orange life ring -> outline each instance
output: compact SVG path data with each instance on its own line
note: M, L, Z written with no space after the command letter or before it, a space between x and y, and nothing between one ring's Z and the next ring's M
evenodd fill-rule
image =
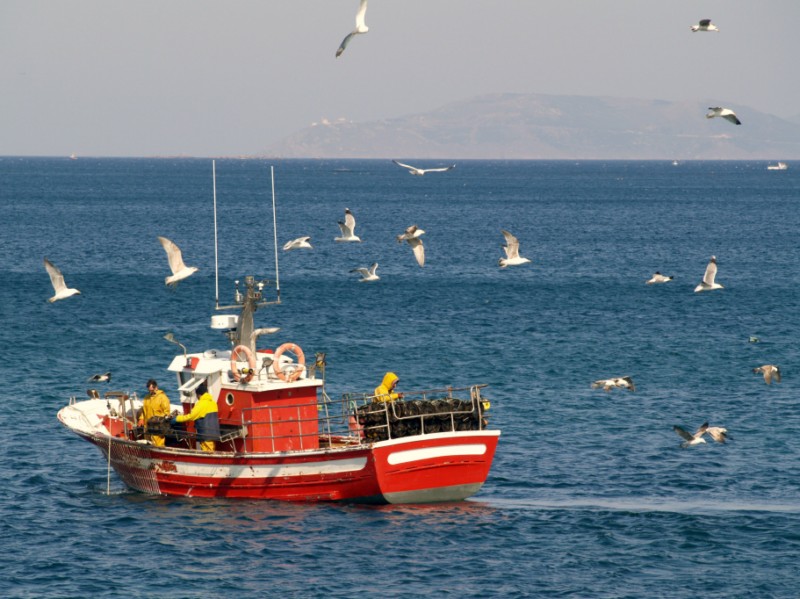
M234 380L238 382L249 383L255 375L256 361L254 356L249 347L242 345L238 345L231 351L230 364ZM243 352L246 356L249 368L249 373L242 378L238 370L237 359L239 352Z
M280 380L287 382L292 382L298 380L302 373L303 368L305 365L305 357L301 348L293 343L284 343L276 350L273 359L273 371ZM297 368L290 374L287 375L280 366L280 358L285 351L292 351L297 357Z

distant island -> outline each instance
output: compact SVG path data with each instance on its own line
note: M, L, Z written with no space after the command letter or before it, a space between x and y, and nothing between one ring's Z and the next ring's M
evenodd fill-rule
M316 123L289 136L263 151L264 156L285 158L526 159L592 159L741 160L745 159L776 160L800 159L800 124L727 101L674 102L642 99L534 94L491 94L448 104L429 112L361 123L342 120ZM705 119L709 106L726 106L734 109L743 123L740 127L720 119Z

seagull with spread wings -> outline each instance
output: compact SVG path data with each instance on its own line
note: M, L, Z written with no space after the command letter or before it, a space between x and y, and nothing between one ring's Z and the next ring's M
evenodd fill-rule
M354 234L354 231L356 224L355 218L349 208L346 208L344 221L337 221L341 232L341 236L334 239L337 242L361 242L360 238Z
M172 273L173 274L165 278L165 284L174 287L180 281L190 276L199 270L196 266L188 267L184 264L181 251L177 245L167 238L159 236L158 239L167 254L169 266Z
M61 270L57 267L45 257L44 260L44 264L55 292L55 294L47 300L51 303L68 298L81 292L77 289L73 288L68 288L63 277Z
M355 20L355 29L353 30L344 38L336 52L337 59L344 51L351 40L355 35L367 33L369 29L365 22L365 15L367 7L367 0L360 0L360 5Z
M351 270L351 272L356 272L360 273L362 277L358 282L365 282L376 281L380 279L376 272L379 263L374 263L368 268L361 267Z
M502 233L505 239L506 244L503 248L507 257L501 257L498 263L501 268L505 268L509 266L514 266L532 262L531 259L519 256L519 240L512 234L505 230L501 230Z
M741 125L741 122L733 110L727 108L721 107L709 107L710 112L706 114L706 118L710 119L712 118L719 117L723 118L736 125Z
M720 284L716 283L715 279L717 272L716 256L711 256L702 280L697 286L694 291L699 292L725 288Z
M719 32L719 30L716 26L711 23L711 19L701 19L699 23L690 27L693 32L704 31L708 31Z
M423 243L420 237L426 232L420 228L416 224L407 228L403 234L397 236L398 243L405 241L409 244L420 267L424 267L425 257L425 252Z
M313 247L310 243L311 236L306 236L297 238L286 243L283 247L283 251L288 251L296 249L313 249Z
M423 169L421 168L402 163L396 160L392 161L397 165L407 169L411 175L422 176L429 172L445 172L453 169L457 165L453 164L450 166L444 167Z

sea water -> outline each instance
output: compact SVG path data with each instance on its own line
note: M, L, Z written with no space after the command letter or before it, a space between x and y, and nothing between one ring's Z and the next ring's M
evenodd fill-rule
M5 367L0 372L2 595L12 597L417 597L422 595L460 597L796 597L800 591L800 345L798 234L800 230L800 170L768 171L766 162L461 162L451 172L415 177L387 161L216 161L219 295L215 283L214 201L211 159L62 159L0 158L0 304ZM491 426L503 430L493 467L483 489L469 501L444 505L365 507L350 505L150 497L125 488L96 449L61 426L55 414L72 396L85 397L90 375L111 370L110 389L144 393L146 379L154 377L175 401L177 383L165 369L178 348L162 338L169 331L191 351L228 347L225 337L208 327L216 298L231 304L235 282L247 275L276 280L270 166L275 172L278 244L309 234L314 249L279 253L280 305L258 311L256 325L282 329L261 343L297 342L306 353L327 352L327 393L370 392L390 369L400 376L400 390L486 383ZM185 262L201 269L173 290L163 284L169 268L157 236L169 237L182 248ZM682 448L674 424L693 430L705 421L728 428L732 441ZM82 295L49 305L52 289L41 261L47 256ZM531 264L500 270L504 229L515 234ZM408 245L394 239L413 223L425 230L426 266L419 268ZM711 255L716 255L722 291L694 293ZM346 207L354 213L361 244L334 243ZM629 375L637 391L590 389L593 380ZM784 382L768 386L752 369L768 362L781 366ZM361 284L352 269L378 263L379 282ZM675 278L663 286L644 284L656 270Z

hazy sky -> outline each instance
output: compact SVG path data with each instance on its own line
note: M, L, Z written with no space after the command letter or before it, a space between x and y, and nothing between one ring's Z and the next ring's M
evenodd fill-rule
M592 95L683 100L719 99L734 109L744 106L785 117L800 115L800 78L796 64L800 55L800 0L370 0L366 21L371 31L354 39L340 59L333 56L341 40L353 27L359 0L0 0L0 155L37 155L128 156L175 155L211 156L257 154L286 135L324 118L363 121L422 112L481 94L503 92ZM720 33L692 33L689 27L701 18L712 18Z

